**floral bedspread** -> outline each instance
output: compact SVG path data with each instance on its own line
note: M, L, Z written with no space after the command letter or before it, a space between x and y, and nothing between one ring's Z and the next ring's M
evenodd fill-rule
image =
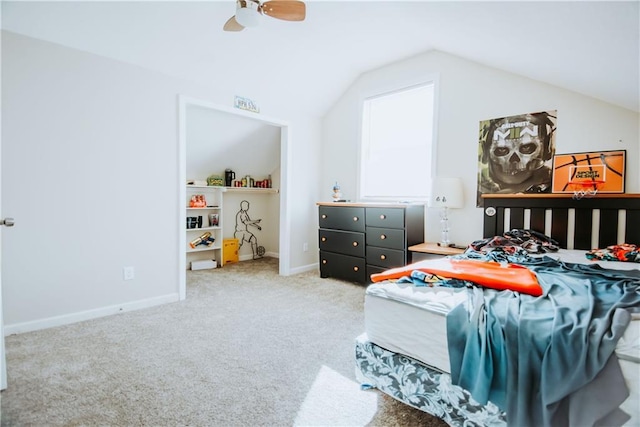
M458 386L452 384L450 376L427 366L409 357L388 351L368 341L365 333L356 339L356 376L364 388L375 388L413 407L439 417L452 426L472 427L477 426L506 426L506 414L491 402L482 405L475 401L467 391Z

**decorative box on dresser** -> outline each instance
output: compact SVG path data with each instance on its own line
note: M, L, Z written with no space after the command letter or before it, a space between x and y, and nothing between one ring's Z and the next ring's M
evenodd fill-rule
M411 253L407 247L424 242L424 204L385 204L330 202L328 203L318 203L319 211L319 226L320 276L324 278L330 277L360 283L369 283L371 274L380 272L390 268L403 266L411 262Z

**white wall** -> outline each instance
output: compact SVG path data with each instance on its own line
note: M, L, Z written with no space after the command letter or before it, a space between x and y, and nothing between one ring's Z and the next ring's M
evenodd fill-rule
M482 237L482 210L475 207L479 122L482 120L530 112L557 110L558 114L556 142L556 153L627 149L627 171L626 192L640 192L640 152L639 147L640 117L638 113L618 107L572 92L488 67L437 51L433 51L363 74L349 89L326 116L323 123L321 190L323 199L329 200L331 187L335 179L339 181L346 198L354 199L356 195L359 134L359 104L362 93L388 86L393 83L414 81L422 75L438 73L440 81L439 94L436 169L433 175L462 177L465 189L465 208L450 212L451 240L459 244L467 244ZM437 210L427 209L426 240L438 241L440 228Z
M281 128L249 118L214 109L191 105L187 106L186 117L186 137L187 179L204 179L213 174L224 176L225 169L229 168L236 172L236 179L249 175L256 180L266 179L269 174L273 174L280 166Z
M248 227L248 230L253 233L257 240L257 245L264 247L267 255L272 256L279 256L279 243L278 239L279 223L279 204L278 206L279 195L270 193L240 193L228 192L224 194L224 216L225 220L223 233L225 238L233 238L236 230L236 215L240 210L241 202L245 200L249 202L248 214L252 220L261 220L260 224L261 230L259 230L255 227ZM240 248L239 255L241 260L245 259L249 259L253 256L252 249L249 243L244 242Z
M16 218L16 226L3 232L2 273L5 331L11 334L175 300L178 295L178 235L183 229L178 219L183 203L178 198L178 165L177 94L230 106L233 101L232 84L216 87L203 87L134 66L3 31L2 42L2 197L3 215ZM291 180L288 184L292 220L289 226L291 247L290 267L294 272L316 263L316 252L302 252L302 244L316 239L316 178L319 173L317 153L320 137L319 118L304 116L292 106L272 104L272 108L262 114L288 121L291 128ZM136 275L133 281L122 281L122 266L134 266Z

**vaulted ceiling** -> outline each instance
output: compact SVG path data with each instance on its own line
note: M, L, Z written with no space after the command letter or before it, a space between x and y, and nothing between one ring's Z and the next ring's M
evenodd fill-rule
M137 2L109 1L58 2L2 1L2 27L6 30L123 61L210 86L220 85L233 86L237 94L258 100L277 97L321 117L353 81L363 72L433 49L584 94L635 111L640 111L640 1L497 2L464 1L307 1L307 19L302 22L290 22L264 17L259 27L235 33L221 31L225 21L235 13L235 1L141 1Z

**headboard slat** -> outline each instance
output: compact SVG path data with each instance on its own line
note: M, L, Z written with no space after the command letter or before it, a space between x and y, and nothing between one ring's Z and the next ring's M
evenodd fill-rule
M574 249L592 249L592 242L591 238L593 219L593 212L589 209L577 209L575 212L575 220Z
M510 228L512 229L516 228L519 229L523 229L524 227L524 208L511 208L510 211Z
M497 233L496 231L495 235L502 235L504 232L504 208L502 207L497 209L496 219L497 221L496 227Z
M530 211L530 228L534 230L538 230L544 232L545 228L546 216L546 209L542 208L531 208Z
M633 210L628 208L626 211L626 224L625 243L633 243L640 246L640 209Z
M497 216L495 213L492 215L487 215L486 212L484 216L483 227L483 236L488 237L497 235Z
M551 237L557 241L561 247L566 248L567 246L567 239L568 217L568 209L562 208L560 209L554 209L552 213Z
M618 218L618 210L610 209L600 209L600 230L599 234L598 247L601 248L608 246L607 242L617 242Z

